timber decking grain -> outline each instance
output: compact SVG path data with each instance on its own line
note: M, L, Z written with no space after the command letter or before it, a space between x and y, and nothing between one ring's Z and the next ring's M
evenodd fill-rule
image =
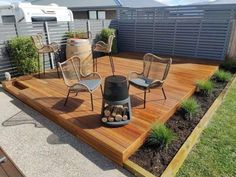
M153 89L147 96L147 102L146 109L143 109L143 92L131 86L130 89L133 117L131 122L126 126L115 128L104 127L99 118L101 109L102 97L99 89L94 92L94 111L91 110L89 93L80 93L77 97L71 93L67 106L63 106L67 89L62 79L58 79L56 71L49 71L46 76L40 79L33 77L27 77L19 78L11 83L7 82L3 83L4 88L9 92L15 96L67 130L77 137L81 139L112 160L121 165L143 144L153 123L160 121L166 122L171 115L175 112L179 105L181 100L191 96L195 90L195 81L201 79L209 79L218 68L217 62L207 60L203 61L199 60L183 59L175 59L172 65L164 87L167 95L167 100L164 100L162 93L160 89ZM130 71L142 72L142 61L139 59L143 56L139 54L122 53L121 55L114 57L116 70L116 74L127 76ZM98 60L98 71L103 78L112 74L109 62L108 57L103 57ZM19 89L13 85L16 81Z
M6 158L6 160L2 163L0 163L0 177L25 177L22 173L15 165L13 162L3 150L0 146L0 156L5 156Z

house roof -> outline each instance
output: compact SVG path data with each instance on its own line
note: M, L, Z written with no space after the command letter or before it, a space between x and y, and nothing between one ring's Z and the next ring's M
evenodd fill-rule
M236 4L236 1L234 0L207 0L202 2L196 3L193 4L195 5L204 5L219 4Z
M65 6L69 8L89 8L89 7L93 8L98 7L96 8L107 7L111 7L115 8L120 7L129 7L133 8L137 7L155 7L164 6L166 5L159 2L156 0L113 0L26 0L33 4L38 5L47 5L53 3L57 4L60 6Z

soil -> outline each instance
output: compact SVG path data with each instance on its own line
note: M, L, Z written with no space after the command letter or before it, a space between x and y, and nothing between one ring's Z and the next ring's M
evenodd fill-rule
M192 119L188 120L185 118L182 111L178 111L165 123L168 128L172 129L175 134L175 138L172 142L167 148L163 149L155 149L145 146L145 144L136 151L130 158L130 160L136 163L142 167L156 176L160 176L171 161L182 145L196 126L214 101L219 95L226 85L228 83L217 82L213 80L215 87L211 95L207 97L203 96L197 92L193 96L198 102L200 106L198 113Z

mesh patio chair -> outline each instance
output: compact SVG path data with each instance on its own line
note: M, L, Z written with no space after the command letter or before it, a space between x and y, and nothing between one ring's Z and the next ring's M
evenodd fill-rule
M93 48L93 52L100 52L108 55L109 57L111 67L113 75L114 75L115 69L114 63L112 55L112 49L113 41L115 37L114 33L113 35L110 35L108 39L108 42L106 43L102 41L98 41ZM97 57L95 57L94 60L95 64L94 62L95 71L97 71Z
M61 58L60 53L60 49L57 43L53 42L49 44L48 45L43 43L43 38L42 34L38 34L36 35L31 36L33 42L38 54L38 67L39 79L40 77L40 55L43 55L43 66L44 76L45 74L45 65L46 63L44 54L49 53L53 53L55 57L56 62L60 56L60 60ZM57 65L57 71L58 77L60 77L58 67Z
M79 92L89 92L90 94L92 111L94 109L93 106L93 92L100 86L102 94L102 87L101 82L102 84L102 79L100 75L97 73L93 72L85 76L81 73L81 65L79 57L75 56L74 56L64 62L58 64L62 72L63 77L64 81L68 88L68 91L66 99L64 105L67 103L70 93L76 93L76 97L77 96Z
M146 92L149 91L154 88L161 88L165 99L167 98L164 90L163 85L165 81L169 71L171 63L172 63L172 59L167 59L161 58L150 53L148 53L144 55L143 60L143 69L142 73L132 72L128 75L129 81L129 86L131 85L144 91L144 109L146 106Z

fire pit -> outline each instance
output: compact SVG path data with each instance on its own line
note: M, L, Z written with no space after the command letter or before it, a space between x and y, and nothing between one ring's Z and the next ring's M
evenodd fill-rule
M102 122L107 125L112 126L119 126L127 124L131 119L132 115L131 111L131 107L130 98L128 92L128 86L126 77L118 75L113 75L115 76L109 76L105 79L105 83L103 99L101 115L102 115Z

